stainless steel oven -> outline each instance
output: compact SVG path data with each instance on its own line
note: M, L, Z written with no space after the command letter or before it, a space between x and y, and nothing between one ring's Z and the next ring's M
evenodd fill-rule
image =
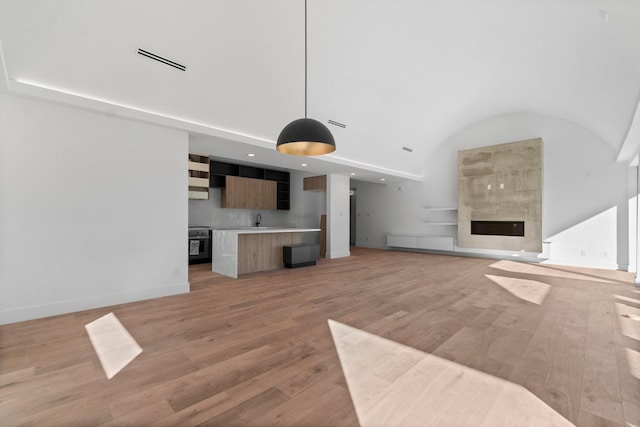
M189 226L188 237L189 264L194 264L211 262L211 228L202 226Z

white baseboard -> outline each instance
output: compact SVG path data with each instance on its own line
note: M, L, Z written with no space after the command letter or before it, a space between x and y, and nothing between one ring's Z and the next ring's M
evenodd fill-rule
M179 294L190 292L190 286L189 282L176 284L159 287L140 289L134 289L123 292L104 294L69 300L53 302L49 304L45 304L12 308L0 311L0 325L1 325L52 316L86 310L131 302Z
M388 246L384 244L368 243L363 243L357 242L355 247L360 247L376 249L382 249L389 250L392 249Z
M552 258L544 261L543 264L552 264L570 266L590 268L604 269L609 270L620 270L619 265L614 262L608 262L604 260L593 259L585 260L573 258Z
M326 257L326 258L331 259L346 257L349 257L350 255L350 251L346 251L344 252L327 252Z

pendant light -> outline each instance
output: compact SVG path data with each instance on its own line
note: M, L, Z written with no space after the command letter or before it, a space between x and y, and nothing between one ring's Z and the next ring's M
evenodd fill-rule
M336 150L334 139L330 131L325 125L318 121L307 117L307 0L305 0L305 117L300 119L295 120L285 126L278 137L276 149L280 152L285 154L303 156L311 156L327 154Z

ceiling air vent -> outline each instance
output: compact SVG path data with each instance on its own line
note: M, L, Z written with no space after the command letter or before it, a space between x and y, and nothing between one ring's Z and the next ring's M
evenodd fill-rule
M346 124L340 123L332 120L328 120L328 123L342 128L346 128Z
M186 66L180 64L158 55L140 48L139 48L137 53L148 58L164 64L180 70L182 71L186 71Z

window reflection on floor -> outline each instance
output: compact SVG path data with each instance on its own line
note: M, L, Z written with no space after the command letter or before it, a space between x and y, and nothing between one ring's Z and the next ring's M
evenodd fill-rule
M329 319L329 325L334 342L360 424L364 427L375 426L405 426L409 425L432 426L573 426L571 423L523 387L490 375L340 323Z
M108 379L113 377L142 352L142 349L124 327L113 313L110 313L84 326L86 330L93 346L96 352Z
M570 271L573 267L561 266L543 266L535 264L502 260L491 264L490 267L501 270L516 273L520 273L551 277L589 281L605 283L614 283L614 282L603 277L582 274Z
M486 277L515 296L523 300L540 305L543 303L545 298L551 287L547 284L538 281L500 276L489 275L485 274Z

